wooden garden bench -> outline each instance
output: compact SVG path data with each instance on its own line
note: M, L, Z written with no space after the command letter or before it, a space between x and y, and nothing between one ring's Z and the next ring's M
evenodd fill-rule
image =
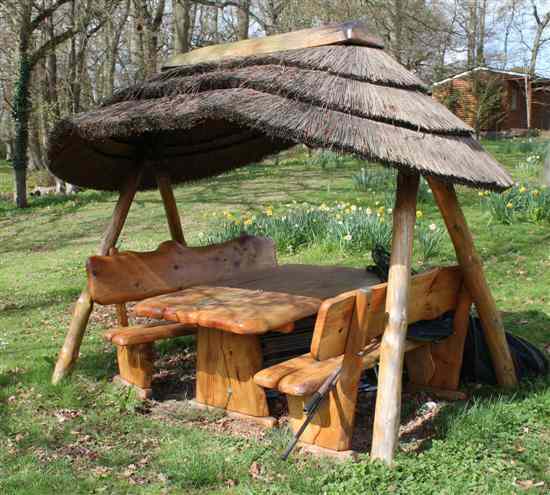
M317 316L310 353L289 360L262 370L254 376L254 381L263 388L276 389L287 396L290 422L295 432L305 419L303 407L310 397L339 365L343 367L336 387L330 393L301 437L302 442L335 451L350 450L359 381L363 370L374 367L380 357L380 338L384 330L386 317L385 308L387 284L383 283L369 288L352 291L324 301ZM412 277L408 308L408 323L435 319L449 311L454 311L454 334L440 344L430 344L406 341L406 364L412 384L445 390L457 390L464 344L467 329L471 298L463 286L462 274L459 267L447 267L432 270Z
M221 244L202 247L187 247L175 241L163 242L154 252L112 252L107 256L93 256L87 260L88 289L94 302L104 305L116 304L119 326L106 332L104 338L117 346L117 356L119 371L118 382L135 387L142 398L150 397L153 372L153 344L157 341L195 333L196 327L177 323L159 323L148 325L128 326L125 304L164 294L168 294L196 285L212 283L252 270L277 266L274 242L268 238L245 236Z

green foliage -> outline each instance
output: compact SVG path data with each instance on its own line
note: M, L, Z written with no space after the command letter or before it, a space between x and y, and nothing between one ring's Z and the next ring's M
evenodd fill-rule
M360 171L352 175L352 179L355 189L366 192L366 191L379 189L381 190L388 187L395 188L395 183L396 171L387 167L368 165L361 168Z
M415 229L417 241L420 248L422 259L425 261L435 257L440 252L440 248L445 235L445 232L443 228L439 227L434 223L428 225L426 222L418 222Z
M311 165L319 167L323 170L326 170L330 168L341 168L345 163L346 159L346 155L339 153L331 151L322 150L314 153L313 159L310 161Z
M319 245L328 251L338 251L344 254L363 253L371 251L377 245L382 246L389 250L391 246L392 230L391 207L381 206L379 201L374 209L347 203L339 203L330 207L324 203L316 208L305 205L298 205L275 214L271 206L259 214L248 213L240 216L225 211L223 217L208 234L201 236L201 243L205 245L226 241L243 234L255 235L269 237L274 240L279 252L293 254L300 250ZM421 249L423 259L427 260L437 255L443 237L441 229L434 224L427 225L422 219L422 212L418 211L418 225L417 234Z
M524 221L536 223L550 221L550 190L543 186L530 189L526 186L521 185L517 185L502 193L479 193L481 198L481 206L486 207L492 220L506 224Z

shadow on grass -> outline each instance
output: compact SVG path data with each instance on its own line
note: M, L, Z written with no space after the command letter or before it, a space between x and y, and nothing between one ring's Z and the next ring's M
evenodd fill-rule
M56 195L36 197L29 196L29 207L24 209L15 208L12 202L6 199L0 199L0 216L5 215L26 215L34 213L48 207L52 207L57 208L62 207L64 212L74 212L83 206L92 203L100 203L112 201L114 196L113 192L95 191L91 190L82 192L72 195Z
M527 310L529 311L502 312L504 326L507 332L523 337L539 347L550 345L550 315L538 310Z
M20 311L28 311L37 309L41 309L66 303L69 301L75 302L81 291L72 287L60 290L50 290L46 293L37 293L32 295L32 298L25 298L25 300L20 302L16 302L0 303L0 310L3 314L3 316L8 316L12 313L16 313Z

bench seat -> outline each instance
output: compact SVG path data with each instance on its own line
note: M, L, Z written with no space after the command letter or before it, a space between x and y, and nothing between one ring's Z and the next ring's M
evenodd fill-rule
M267 389L275 389L284 394L294 396L308 396L316 392L336 368L342 365L344 355L339 356L320 361L314 358L310 352L284 362L262 370L254 376L255 383ZM380 355L380 342L376 340L367 346L362 357L362 370L373 368L378 362ZM405 353L427 344L407 340Z
M114 328L104 333L105 340L119 346L128 346L151 343L162 340L188 335L192 335L196 333L196 327L177 323L145 325L126 327L120 327Z

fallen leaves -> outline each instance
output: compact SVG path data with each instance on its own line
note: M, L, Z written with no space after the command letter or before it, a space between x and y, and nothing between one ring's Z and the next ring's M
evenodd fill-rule
M536 482L532 480L517 480L516 483L517 486L524 490L528 490L534 488L541 488L545 485L544 481Z
M81 411L68 409L61 409L54 412L54 415L57 419L59 423L62 423L82 416L82 415Z

